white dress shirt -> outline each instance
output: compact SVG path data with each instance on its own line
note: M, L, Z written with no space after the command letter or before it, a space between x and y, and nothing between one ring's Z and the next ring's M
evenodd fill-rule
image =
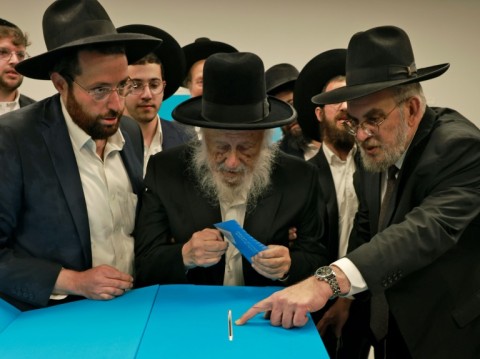
M93 267L104 264L114 267L119 271L133 275L134 269L134 240L132 234L134 227L137 196L132 189L131 183L120 154L125 142L120 130L108 138L104 151L104 159L100 158L97 154L94 140L75 124L68 113L62 102L62 109L72 144L78 167L87 208L90 232Z
M354 218L358 208L358 201L353 183L353 176L356 168L354 159L357 149L355 145L349 153L346 160L340 159L325 143L321 148L323 150L330 168L334 182L337 200L338 210L339 245L338 256L340 258L344 256L347 252L349 236L353 226Z
M0 115L19 109L20 109L19 99L20 97L20 93L21 92L17 91L17 95L14 101L2 102L0 102Z
M150 157L151 156L162 151L163 136L162 127L161 125L159 116L157 114L156 122L157 120L157 125L155 133L151 143L150 146L144 145L144 165L143 174L145 177L148 161Z
M224 281L223 285L228 286L243 286L244 284L242 256L236 247L225 237L225 241L229 242L225 257L225 266ZM243 227L246 210L246 196L245 199L241 199L229 205L224 203L220 203L222 219L224 221L235 219L241 227Z

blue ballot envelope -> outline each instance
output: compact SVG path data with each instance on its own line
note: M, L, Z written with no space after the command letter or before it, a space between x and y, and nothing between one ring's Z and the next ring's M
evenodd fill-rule
M216 228L220 230L225 237L232 243L247 260L251 263L251 258L261 251L262 251L268 248L265 245L254 238L243 229L236 220L230 220L214 224Z

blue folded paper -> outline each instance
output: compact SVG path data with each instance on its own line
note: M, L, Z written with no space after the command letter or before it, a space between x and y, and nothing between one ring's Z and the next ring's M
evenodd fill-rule
M251 262L251 258L261 251L262 251L268 248L265 245L254 238L243 229L235 219L226 221L214 224L216 228L220 230L227 238L239 251L249 262Z

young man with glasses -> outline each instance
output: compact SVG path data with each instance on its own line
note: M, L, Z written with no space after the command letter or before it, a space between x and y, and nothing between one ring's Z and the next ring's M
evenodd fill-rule
M6 113L35 102L34 100L20 93L18 89L21 85L24 77L15 70L15 65L29 57L26 49L30 44L28 39L28 35L23 32L14 24L4 19L0 19L0 115Z
M140 128L133 120L122 116L126 98L133 87L128 75L128 61L136 61L161 43L160 39L140 34L127 33L119 34L102 6L96 1L74 0L57 0L47 9L43 18L43 31L48 51L20 62L16 68L23 75L36 79L51 80L58 94L3 116L0 126L0 260L0 296L23 310L47 306L81 298L107 300L121 295L133 286L133 231L137 206L137 196L143 192L142 172L143 144Z
M144 175L146 171L149 158L160 151L180 145L191 139L188 128L175 122L161 119L159 113L163 101L173 95L181 85L185 68L185 62L183 52L177 41L170 35L161 29L147 25L128 25L118 28L118 32L135 32L157 37L163 40L162 45L141 59L129 65L128 72L133 85L132 91L126 99L126 114L136 120L140 125L144 140Z
M370 326L376 358L477 358L480 351L480 295L480 131L474 124L452 109L427 106L420 82L440 76L450 67L448 63L417 69L408 36L403 30L393 26L382 26L355 34L350 41L346 60L346 86L314 97L313 102L321 105L347 101L350 119L348 125L358 144L366 171L359 176L356 188L359 196L359 206L351 236L347 255L327 267L317 270L316 275L255 305L237 323L242 324L258 312L271 310L270 323L287 327L305 325L307 311L323 307L330 297L363 293L370 299Z

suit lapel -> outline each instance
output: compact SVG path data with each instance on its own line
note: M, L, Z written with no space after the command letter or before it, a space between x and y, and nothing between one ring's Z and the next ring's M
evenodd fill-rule
M55 95L45 106L44 116L41 120L42 125L41 132L51 157L53 168L54 168L59 182L61 186L79 237L84 256L84 260L87 266L91 267L91 249L88 216L84 195L76 160L64 118L61 110L60 99L59 95Z

